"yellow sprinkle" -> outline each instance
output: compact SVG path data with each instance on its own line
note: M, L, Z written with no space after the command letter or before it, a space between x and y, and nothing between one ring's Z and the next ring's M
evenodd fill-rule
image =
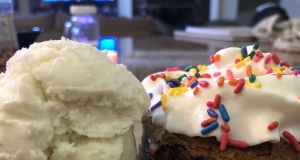
M175 91L175 96L180 96L182 94L181 91Z
M281 67L277 67L276 66L275 71L281 71L280 68Z
M243 61L241 61L236 64L235 65L236 68L240 68L245 65L245 62Z
M174 96L175 92L174 90L169 90L168 96L169 95L170 96Z
M272 73L277 73L284 74L284 72L279 70L280 71L276 71Z
M167 95L166 94L162 94L161 97L162 108L164 111L167 107Z
M203 65L201 69L201 72L205 72L207 70L207 66L205 65Z
M241 62L242 61L243 57L241 53L237 54L237 60L238 58Z
M170 81L171 79L171 75L169 74L165 74L166 78L166 81Z
M178 87L174 88L170 88L170 90L175 91L181 91L181 87Z
M250 61L250 56L247 57L243 60L245 64L246 63Z
M178 87L174 88L170 88L169 93L167 93L171 96L174 96L176 92L177 91L181 91L181 87Z
M181 87L181 92L183 93L187 92L188 88L186 86L182 86L184 87Z
M202 68L202 65L198 65L197 67L200 72Z
M254 83L247 82L246 81L245 86L251 87L260 88L262 87L262 84L259 82Z
M191 68L189 71L189 73L194 74L198 71L194 68Z
M177 78L182 75L180 73L176 73L172 75L176 78Z
M276 71L276 68L274 67L272 67L273 72Z

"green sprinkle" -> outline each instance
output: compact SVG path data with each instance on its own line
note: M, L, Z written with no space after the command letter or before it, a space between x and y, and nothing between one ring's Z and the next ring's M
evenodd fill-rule
M199 72L198 68L192 65L188 66L184 69L186 72L189 72L190 69L194 68L198 71L196 72Z
M252 51L251 52L249 55L251 59L252 59L255 54L255 51L254 50Z
M259 45L256 41L253 45L253 49L256 50L259 48Z
M256 78L257 77L253 74L250 74L249 76L249 80L251 83L255 82Z
M199 72L196 72L194 76L198 78L201 78L201 74L200 76Z
M187 75L185 74L182 75L177 78L178 81L182 81L183 76L184 77L187 77Z

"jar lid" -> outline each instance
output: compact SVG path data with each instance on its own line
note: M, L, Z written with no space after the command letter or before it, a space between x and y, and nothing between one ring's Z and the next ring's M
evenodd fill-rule
M70 6L70 13L73 14L95 14L97 13L97 9L95 5L74 5Z

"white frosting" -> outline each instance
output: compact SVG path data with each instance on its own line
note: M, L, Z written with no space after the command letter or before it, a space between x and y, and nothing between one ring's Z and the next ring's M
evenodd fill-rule
M120 160L124 147L130 147L134 146L134 140L123 137L135 120L139 120L144 111L150 104L149 98L143 87L137 79L122 65L117 65L108 59L105 52L101 52L90 45L62 39L57 41L50 41L33 44L27 49L24 48L16 53L8 62L6 72L0 75L0 160L16 160L25 159L36 160L57 159L111 159ZM130 155L135 155L135 149Z
M287 131L293 134L296 139L300 142L300 116L297 115L300 113L300 100L296 97L300 95L300 76L290 75L291 71L288 67L282 72L288 74L278 78L272 74L266 74L266 68L279 67L272 59L269 64L265 64L265 58L272 53L263 53L264 57L259 62L255 63L252 59L240 68L236 69L234 61L241 50L240 48L229 48L218 51L221 58L219 62L212 63L205 72L200 72L201 74L208 73L212 74L219 71L225 78L225 84L220 88L217 83L219 77L205 78L198 78L198 81L205 81L209 82L208 88L203 88L199 85L197 85L200 89L197 95L193 95L193 90L188 86L188 91L178 96L172 96L168 94L170 89L163 78L156 82L151 80L150 76L144 79L142 83L149 94L153 92L153 96L149 110L153 105L160 101L162 92L167 95L167 106L164 111L161 106L151 112L153 122L164 124L166 128L169 132L182 134L193 137L194 136L209 137L214 136L220 141L223 132L221 126L224 122L218 109L214 109L219 115L217 120L220 126L211 132L205 135L200 134L203 128L200 124L204 120L211 118L207 113L206 101L213 101L216 94L221 94L221 104L224 104L231 120L227 123L230 127L229 138L246 142L249 145L256 145L265 142L279 142L283 131ZM226 70L231 69L236 79L243 78L249 83L249 80L246 74L246 65L251 65L253 72L259 74L256 79L255 83L260 82L263 86L260 88L245 86L241 92L236 95L233 91L235 87L228 84L228 79L226 74ZM172 78L177 78L176 74L185 74L189 76L195 75L189 72L181 71L174 71L170 72L161 72L159 73L170 74ZM275 130L268 130L268 126L272 121L276 121L280 124ZM248 46L248 52L252 50L252 46ZM187 84L183 80L182 84Z

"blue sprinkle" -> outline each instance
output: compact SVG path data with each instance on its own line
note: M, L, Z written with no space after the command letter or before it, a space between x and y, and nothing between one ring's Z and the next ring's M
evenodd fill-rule
M197 80L193 82L190 87L192 89L198 85L198 80Z
M280 67L284 66L284 62L280 62Z
M161 107L162 102L161 104L161 101L158 102L150 108L150 110L151 112L158 108L160 105Z
M244 46L242 47L241 48L241 53L244 59L245 58L248 56L247 48L248 47Z
M231 119L230 118L228 114L224 105L222 104L219 105L219 110L223 120L226 122L227 122Z
M178 87L177 86L173 84L175 83L170 82L168 82L168 85L172 88Z
M218 118L218 114L211 108L207 109L207 112L210 117L214 118Z
M296 67L291 68L291 70L296 70L300 71L300 66L296 66Z
M153 97L153 94L151 93L148 94L150 98L150 101Z
M172 82L174 85L179 86L180 86L180 83L178 79L171 79L170 82Z
M219 124L218 122L213 122L213 123L206 127L201 130L201 134L204 135L209 133L217 128L218 128Z

